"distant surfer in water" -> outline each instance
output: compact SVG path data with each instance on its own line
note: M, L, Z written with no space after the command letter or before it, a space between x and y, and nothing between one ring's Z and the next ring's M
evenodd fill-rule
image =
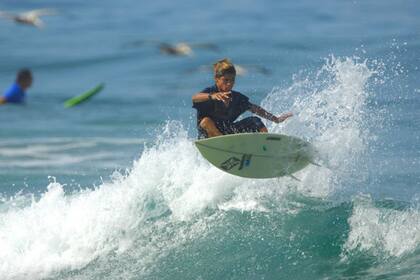
M236 70L233 64L228 59L224 59L217 62L213 65L214 73L215 85L207 88L192 96L193 108L197 109L197 122L199 138L205 138L229 134L249 132L269 132L261 120L261 119L255 116L245 118L239 121L235 122L238 117L245 112L249 111L261 117L277 123L282 122L293 115L292 113L285 113L278 117L268 112L259 106L249 102L249 98L239 92L232 90L235 82Z
M26 91L27 89L31 87L33 80L32 74L30 70L28 69L21 69L17 74L15 82L7 89L2 97L0 97L0 104L9 103L23 103L25 99Z

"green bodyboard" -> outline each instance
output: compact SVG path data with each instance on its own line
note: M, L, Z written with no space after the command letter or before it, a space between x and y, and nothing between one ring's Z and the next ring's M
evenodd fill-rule
M67 108L72 107L86 101L96 94L100 92L104 87L104 83L101 83L94 88L82 94L69 99L64 102L64 106Z
M212 164L218 168L230 174L248 178L272 178L290 175L306 167L309 163L313 163L315 150L310 143L296 137L278 134L268 133L243 133L239 134L226 135L199 140L194 143L202 155Z

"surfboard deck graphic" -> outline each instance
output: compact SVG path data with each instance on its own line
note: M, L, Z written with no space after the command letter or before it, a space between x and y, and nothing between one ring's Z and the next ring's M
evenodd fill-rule
M212 164L218 168L228 173L239 176L249 178L270 178L279 177L292 174L302 169L312 162L315 153L313 147L310 143L296 137L279 134L269 133L243 133L239 134L226 135L198 140L194 143L202 155Z

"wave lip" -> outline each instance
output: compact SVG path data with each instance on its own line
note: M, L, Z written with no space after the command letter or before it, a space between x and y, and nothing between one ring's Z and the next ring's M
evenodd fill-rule
M348 221L350 228L349 236L343 248L346 255L356 251L369 253L377 257L387 258L388 257L400 257L414 252L420 248L420 211L414 208L400 209L381 207L376 206L371 197L367 195L360 195L355 199L353 212Z

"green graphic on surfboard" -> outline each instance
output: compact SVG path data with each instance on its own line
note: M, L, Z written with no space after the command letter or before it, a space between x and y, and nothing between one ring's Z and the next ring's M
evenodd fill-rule
M86 101L92 97L96 94L100 92L104 87L105 86L103 82L92 89L82 94L69 99L65 101L64 106L67 108L72 107Z
M299 138L285 135L269 133L242 133L238 134L226 135L199 140L194 143L203 156L212 164L218 168L228 173L242 177L253 178L272 178L290 175L304 168L309 164L314 162L315 150L311 144Z

